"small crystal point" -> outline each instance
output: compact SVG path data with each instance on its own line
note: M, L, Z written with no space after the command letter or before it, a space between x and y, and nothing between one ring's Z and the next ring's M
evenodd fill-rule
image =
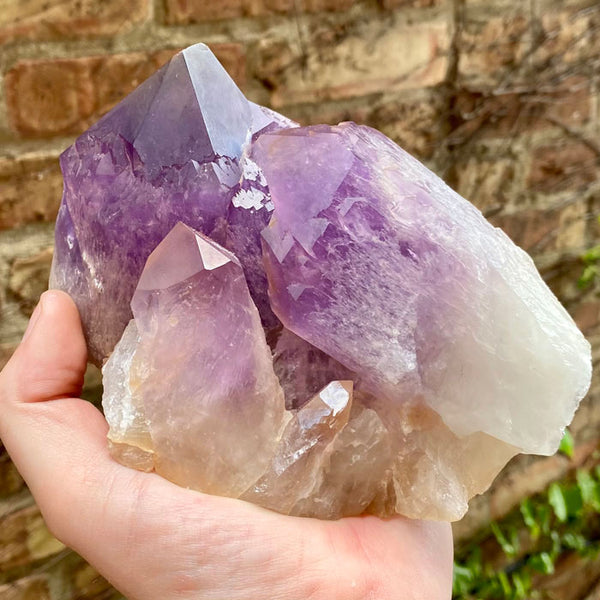
M265 472L251 488L242 495L243 499L289 514L299 514L293 509L296 505L309 497L316 486L328 456L328 448L347 424L352 406L352 381L334 381L329 384L293 415L282 435L271 463Z
M270 461L286 418L282 391L275 374L258 313L252 301L239 263L229 252L185 225L178 224L150 256L132 302L136 328L139 332L137 343L131 344L130 327L115 349L120 369L110 359L105 368L105 376L112 380L112 388L104 395L112 431L129 433L130 429L124 421L132 410L117 413L113 408L114 388L128 389L128 406L142 406L156 472L181 485L216 494L238 496L258 478ZM110 437L122 444L137 446L135 437L121 433ZM121 451L116 457L127 462L128 456ZM165 270L177 264L175 272Z

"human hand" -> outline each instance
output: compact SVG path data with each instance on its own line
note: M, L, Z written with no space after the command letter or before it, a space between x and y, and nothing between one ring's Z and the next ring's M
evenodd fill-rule
M324 521L284 516L242 501L206 495L179 487L155 474L138 472L120 465L109 456L106 439L107 425L100 411L79 397L86 365L86 349L77 310L68 295L53 290L44 294L21 344L0 375L0 437L29 486L52 533L78 552L131 600L176 599L249 600L264 598L271 600L446 600L450 598L452 555L450 524L409 520L401 517L385 520L370 516Z

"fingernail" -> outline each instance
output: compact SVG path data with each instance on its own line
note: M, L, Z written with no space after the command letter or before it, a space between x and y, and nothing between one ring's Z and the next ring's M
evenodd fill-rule
M42 306L43 302L42 297L38 303L30 319L22 340L22 342L26 341L33 331L42 313Z

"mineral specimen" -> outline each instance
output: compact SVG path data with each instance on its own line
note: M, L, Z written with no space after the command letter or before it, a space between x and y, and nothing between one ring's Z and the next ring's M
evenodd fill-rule
M485 490L502 466L517 452L552 454L590 383L590 347L541 279L528 256L424 166L377 131L350 123L302 127L245 99L206 47L198 44L181 53L81 137L61 158L66 187L58 219L52 284L72 294L80 309L93 361L104 364L104 404L113 456L128 466L157 472L181 485L210 493L238 497L287 514L330 518L367 513L453 520L464 514L470 497Z
M130 301L147 257L177 222L182 221L220 241L221 223L232 209L232 196L236 193L241 174L242 147L256 131L293 125L292 121L247 101L207 47L199 44L180 53L87 131L60 157L64 181L64 195L57 220L55 257L49 285L69 291L80 309L92 361L99 365L109 356L131 317ZM251 268L256 261L251 253L239 253L241 262L248 260ZM234 249L250 243L238 232ZM252 239L260 239L258 230Z

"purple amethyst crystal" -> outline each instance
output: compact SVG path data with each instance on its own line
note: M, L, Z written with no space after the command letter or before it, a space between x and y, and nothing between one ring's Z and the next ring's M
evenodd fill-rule
M51 284L69 292L79 306L92 360L104 364L104 401L113 455L124 464L160 473L179 484L203 491L238 497L289 514L330 518L365 513L457 520L465 511L470 497L485 490L501 467L519 451L551 454L591 382L590 347L537 273L530 258L424 166L377 131L351 123L303 127L246 100L206 47L198 44L182 52L82 136L60 158L66 185L58 219Z
M255 157L267 180L275 209L269 227L263 232L266 266L273 310L287 328L358 374L369 392L397 403L420 397L443 418L452 431L461 436L483 432L529 452L555 452L564 424L570 421L587 388L590 369L586 343L563 308L540 279L530 258L513 244L504 233L488 224L480 213L410 155L375 130L347 123L334 127L298 128L262 135L256 143ZM551 398L570 396L571 400L547 410ZM532 422L539 423L548 434L542 445ZM553 374L570 365L558 382ZM501 385L502 403L493 402ZM306 207L305 217L300 219L298 206ZM490 411L481 411L481 404L490 405ZM289 168L290 161L302 168Z
M147 257L177 222L181 221L206 234L211 234L226 218L241 177L240 160L244 144L259 130L271 130L293 124L283 117L247 101L207 47L199 44L180 53L78 139L60 158L65 183L63 198L57 221L56 236L58 241L50 286L63 289L72 295L80 310L92 360L99 365L109 356L131 316L129 303Z

